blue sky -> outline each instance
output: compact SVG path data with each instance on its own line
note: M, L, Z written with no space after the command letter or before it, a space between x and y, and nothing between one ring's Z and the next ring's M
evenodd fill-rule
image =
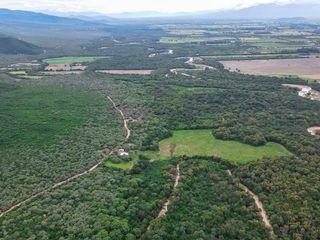
M280 4L293 3L302 3L307 2L320 3L320 0L0 0L0 8L5 8L26 10L39 11L55 11L66 12L64 11L73 12L91 12L111 13L128 12L145 11L176 12L186 12L199 11L212 10L236 8L241 8L263 3L276 3Z

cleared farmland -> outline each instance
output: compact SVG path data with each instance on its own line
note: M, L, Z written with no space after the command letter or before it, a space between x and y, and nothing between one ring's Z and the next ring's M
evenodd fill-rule
M220 61L226 67L224 68L229 69L232 71L236 71L240 70L240 72L248 74L261 75L283 75L287 76L289 75L298 76L302 78L318 80L320 79L320 58L299 58L297 59L284 59L262 60L252 60L230 61Z

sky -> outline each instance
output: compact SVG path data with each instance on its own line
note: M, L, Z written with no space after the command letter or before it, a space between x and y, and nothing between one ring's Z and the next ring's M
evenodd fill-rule
M188 12L214 10L227 9L242 8L264 3L275 3L279 4L294 3L303 3L307 2L316 3L320 3L320 0L0 0L0 8L4 8L35 11L70 12L89 12L112 13L128 12L149 11L154 11L170 13L179 12Z

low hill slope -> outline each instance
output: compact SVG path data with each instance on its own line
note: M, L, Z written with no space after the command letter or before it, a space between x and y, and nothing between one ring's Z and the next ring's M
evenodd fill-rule
M8 37L0 36L0 53L5 54L28 54L32 55L41 53L41 48L37 46L27 42L11 37Z

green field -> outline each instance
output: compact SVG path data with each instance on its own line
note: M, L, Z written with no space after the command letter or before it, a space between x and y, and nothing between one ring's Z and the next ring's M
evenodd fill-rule
M124 162L116 163L110 162L112 161L107 161L105 164L105 166L110 168L124 170L128 170L132 169L132 168L134 165L135 164L134 161Z
M72 57L71 56L67 57L51 58L50 58L42 60L46 63L50 65L62 65L66 64L83 63L88 63L93 62L99 59L106 58L108 57L100 56L82 56Z
M180 131L175 131L172 137L165 139L160 142L160 155L168 157L171 155L170 150L172 151L174 156L184 155L191 156L215 156L240 163L245 163L266 157L287 156L292 154L280 144L270 142L263 146L256 147L235 141L227 141L215 139L210 130L178 130Z

